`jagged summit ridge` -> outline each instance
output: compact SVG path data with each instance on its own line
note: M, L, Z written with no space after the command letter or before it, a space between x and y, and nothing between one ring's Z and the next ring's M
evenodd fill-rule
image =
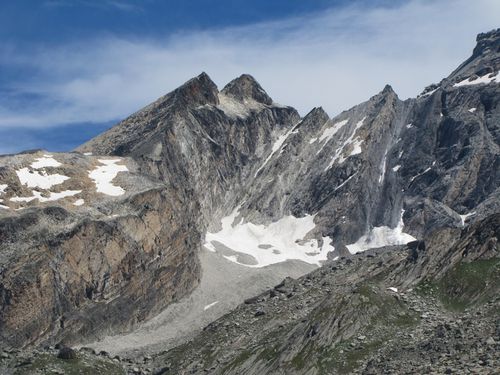
M261 86L255 79L255 78L248 74L244 74L239 77L233 80L226 85L221 92L225 95L229 96L241 102L243 102L250 99L262 104L271 105L273 104L273 101L266 93Z
M218 95L218 90L217 86L205 72L203 72L199 75L189 80L177 89L173 91L172 96L176 99L180 101L180 104L189 105L201 105L210 104L215 105L219 104Z

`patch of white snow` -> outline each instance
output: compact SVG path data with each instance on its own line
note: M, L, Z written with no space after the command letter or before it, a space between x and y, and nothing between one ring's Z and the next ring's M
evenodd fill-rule
M465 221L466 223L467 218L476 214L475 210L474 212L468 213L469 214L459 215L461 219L461 225L464 226L465 226Z
M43 197L41 193L37 191L33 191L33 196L29 197L14 197L10 198L10 201L15 202L29 202L38 199L41 203L50 201L54 201L79 194L82 190L68 190L60 192L51 192L49 197Z
M18 177L21 184L34 188L48 189L55 185L60 184L69 179L69 177L63 175L57 174L53 174L49 175L44 171L32 171L28 168L24 168L15 171Z
M310 215L300 218L292 216L285 216L277 221L267 225L244 222L243 218L235 222L238 216L239 207L234 210L232 214L222 219L222 228L219 232L206 234L205 247L211 251L215 251L218 243L236 252L255 260L254 264L244 264L237 255L226 255L225 258L231 261L248 267L259 268L293 259L320 266L321 262L327 260L327 254L334 250L329 237L323 237L321 246L316 239L303 240L307 234L315 228L314 217Z
M290 130L278 137L278 138L273 145L272 148L271 152L256 172L254 176L255 178L258 174L265 166L271 159L274 154L278 151L282 149L281 148L283 144L290 135L296 133L295 129L296 125L290 129Z
M319 138L319 142L323 143L322 144L321 148L317 151L317 155L318 154L322 151L326 144L330 143L329 142L332 138L344 125L348 123L349 119L346 119L335 123L328 127L324 130Z
M470 77L463 80L459 82L454 84L453 87L459 87L471 85L482 84L488 84L494 82L500 83L500 71L495 75L489 73L480 77L476 77L475 79L471 80L470 81Z
M351 135L344 141L343 145L336 150L335 153L330 162L324 171L328 170L338 161L339 164L341 164L349 157L358 154L362 153L361 145L363 142L359 137L355 137L357 130L363 126L366 116L365 116L357 123ZM354 146L352 150L346 158L343 157L343 153L345 148L350 145Z
M399 222L395 228L391 228L386 226L376 227L372 228L369 232L360 238L354 243L346 246L351 254L353 254L367 250L371 248L377 248L385 246L399 245L403 245L416 239L412 236L403 232L404 225L403 218L404 211L402 209Z
M336 191L343 187L346 184L359 172L355 172L355 173L348 177L347 179L334 189L334 191Z
M128 169L125 165L121 165L115 164L121 161L121 159L99 159L98 161L105 165L96 167L95 169L89 172L89 176L95 183L97 192L112 196L119 196L124 194L125 190L119 186L113 185L112 181L118 174L120 172L128 171Z
M84 199L78 199L72 204L75 206L81 206L85 203Z
M62 165L61 163L56 160L50 155L44 155L41 157L36 159L36 161L31 164L31 167L35 169L39 169L47 167L58 167Z
M205 306L204 307L204 311L208 310L209 309L219 303L219 301L215 301L215 302L209 304Z

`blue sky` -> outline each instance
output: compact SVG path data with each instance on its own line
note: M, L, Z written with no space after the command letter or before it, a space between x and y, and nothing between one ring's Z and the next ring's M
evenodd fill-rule
M315 106L323 106L332 116L366 99L390 83L402 98L417 95L426 85L441 79L471 54L476 34L500 26L500 2L496 0L403 0L399 1L289 0L193 0L189 1L131 0L1 0L0 5L0 153L16 152L27 149L44 148L54 151L69 150L203 71L207 72L220 87L243 72L253 74L276 101L296 107L303 115Z

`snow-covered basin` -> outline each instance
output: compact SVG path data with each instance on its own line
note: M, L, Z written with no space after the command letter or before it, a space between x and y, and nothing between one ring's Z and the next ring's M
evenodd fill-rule
M267 225L244 222L243 216L237 220L239 209L238 207L232 214L222 219L222 230L213 233L207 232L205 246L209 250L215 252L222 252L220 245L233 251L230 255L223 255L226 259L244 266L258 268L290 260L298 260L320 266L321 262L327 260L327 254L334 250L329 237L323 237L321 242L315 239L304 240L307 234L315 228L314 216L309 215L299 218L289 215Z

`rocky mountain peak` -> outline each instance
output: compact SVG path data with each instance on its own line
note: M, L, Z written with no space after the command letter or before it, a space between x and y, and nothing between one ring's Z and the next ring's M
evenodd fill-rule
M184 105L191 106L196 106L209 104L214 105L219 105L218 93L218 89L216 85L206 73L203 72L196 77L191 79L175 90L173 93L174 98Z
M476 37L477 44L473 52L473 56L478 56L485 55L489 53L500 53L500 28L486 33L482 33L478 34L477 39Z
M385 88L381 91L381 94L387 95L394 94L395 94L395 93L391 85L387 84L383 87Z
M267 94L253 76L246 74L244 74L239 77L235 79L230 82L223 88L222 93L235 99L241 102L252 100L262 104L270 105L274 102Z

